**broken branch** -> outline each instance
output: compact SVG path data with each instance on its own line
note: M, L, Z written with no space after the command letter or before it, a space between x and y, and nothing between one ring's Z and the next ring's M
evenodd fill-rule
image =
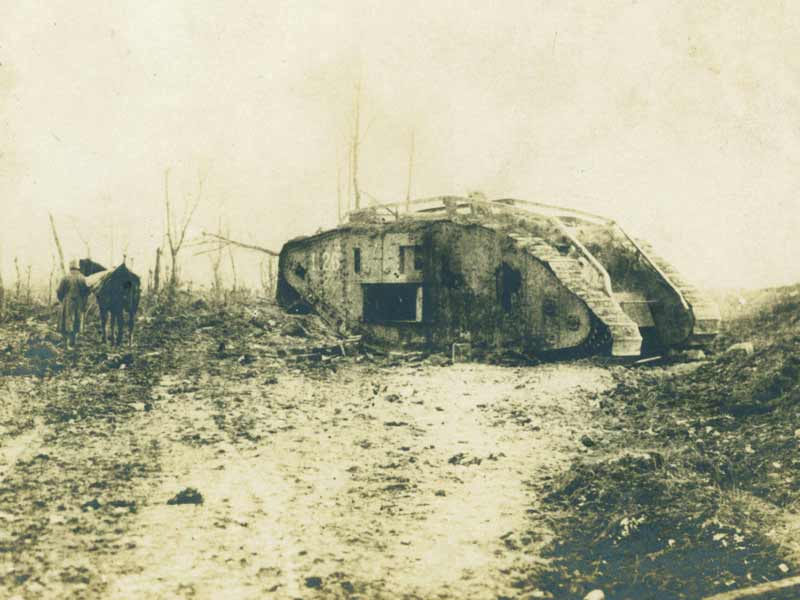
M248 244L227 238L218 234L210 233L204 231L202 236L208 237L228 245L234 245L243 248L263 252L275 257L279 256L279 253L267 248L251 244Z

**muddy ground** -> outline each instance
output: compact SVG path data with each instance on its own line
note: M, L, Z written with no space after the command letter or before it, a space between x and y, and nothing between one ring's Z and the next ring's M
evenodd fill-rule
M132 350L102 348L91 330L77 353L53 347L52 315L46 311L20 314L2 324L0 395L0 596L8 598L318 598L578 598L594 587L604 588L610 598L684 598L778 577L795 568L778 535L765 536L767 529L791 522L787 506L755 511L745 530L723 519L736 502L713 504L705 494L723 490L712 476L701 486L670 461L670 453L641 430L649 407L630 402L632 396L646 398L645 386L691 374L701 365L676 363L640 370L588 360L524 366L470 363L447 365L437 356L382 357L347 349L345 357L325 352L335 341L313 317L286 316L268 303L219 309L189 298L149 308ZM681 526L668 519L647 530L648 517L662 513L663 502L680 505ZM691 485L656 489L652 482L683 477ZM695 569L697 548L711 553L706 570ZM648 530L644 546L636 536Z

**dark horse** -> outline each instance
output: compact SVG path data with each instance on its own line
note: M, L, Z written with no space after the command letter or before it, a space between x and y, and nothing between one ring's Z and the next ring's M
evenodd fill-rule
M100 313L102 340L106 342L106 323L110 312L111 317L110 338L115 345L120 345L123 339L124 319L123 313L127 311L127 317L129 336L129 344L132 343L135 318L140 298L140 278L132 272L123 264L111 270L89 259L80 259L79 264L81 273L87 278L87 283L96 299Z

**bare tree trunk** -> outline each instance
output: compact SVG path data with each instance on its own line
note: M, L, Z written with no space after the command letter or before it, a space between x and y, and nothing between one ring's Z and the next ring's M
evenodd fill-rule
M212 283L212 291L215 300L220 301L222 290L222 282L220 270L221 251L219 255L211 257L213 282Z
M230 260L232 276L232 290L234 293L237 289L238 282L237 279L237 274L235 260L231 244L228 247L229 260Z
M268 274L269 290L270 294L274 294L276 287L274 269L274 260L272 257L268 257Z
M1 321L4 315L5 305L5 290L2 273L3 271L2 248L2 244L0 244L0 319Z
M210 253L210 257L212 269L213 281L213 291L214 299L218 302L222 300L223 292L223 284L221 274L221 266L223 245L220 241L214 251ZM221 218L218 222L218 232L222 234L222 229Z
M346 189L345 193L347 205L347 212L349 213L352 208L352 177L350 176L352 172L352 148L348 142L347 157L344 166L348 175L346 178Z
M86 253L85 257L91 259L91 249L90 242L83 235L80 229L76 225L75 230L81 241L84 245Z
M341 167L337 166L337 224L340 225L342 224L342 200L341 177Z
M109 230L110 242L110 246L109 267L113 268L114 263L115 249L115 234L114 223L112 219Z
M263 295L268 298L272 296L274 288L273 285L273 257L267 257L260 262L260 276Z
M166 231L170 255L172 260L169 281L169 286L172 287L177 283L177 276L175 268L177 251L175 251L172 231L173 227L172 222L172 213L169 196L169 178L170 168L165 169L164 178L165 209L166 213Z
M31 274L32 268L30 264L26 268L27 275L26 280L26 303L30 305L32 297L31 282Z
M52 232L57 250L59 255L60 260L60 264L62 275L66 275L66 271L63 252L52 214L50 212L49 216Z
M202 196L204 182L204 178L200 172L198 175L198 188L194 200L190 208L187 204L185 213L181 221L176 224L172 212L172 208L169 197L169 174L170 170L168 167L165 171L165 183L164 181L165 195L166 233L171 259L171 267L169 279L169 284L171 288L177 287L179 278L178 259L178 255L183 245L188 227L198 206Z
M217 234L203 232L203 235L220 241L226 244L230 244L247 249L263 252L272 256L278 257L279 253L267 248L236 241Z
M177 262L178 250L173 248L170 249L171 262L169 284L169 286L173 288L178 285L178 271Z
M48 289L47 304L49 305L52 301L53 281L54 277L55 263L55 257L51 254L51 269L49 275L48 284Z
M352 141L352 176L355 204L355 208L357 211L360 207L360 191L358 183L358 154L360 138L360 110L361 88L360 80L356 85L355 109L354 122L354 129Z
M161 257L162 251L161 247L158 247L156 251L156 256L155 265L153 273L153 289L154 293L158 293L159 290L160 280Z
M19 265L18 257L14 257L14 263L16 274L15 293L15 297L18 302L21 295L22 282L22 278Z
M408 175L406 197L406 212L410 212L411 191L412 185L412 179L414 158L415 142L415 137L413 129L411 135L411 140L409 154L409 160Z
M228 259L229 259L231 271L232 283L231 292L236 292L238 285L237 273L234 254L233 253L233 249L231 244L227 244ZM223 230L220 222L219 233L220 238L225 237L230 239L230 226L226 225L225 229Z

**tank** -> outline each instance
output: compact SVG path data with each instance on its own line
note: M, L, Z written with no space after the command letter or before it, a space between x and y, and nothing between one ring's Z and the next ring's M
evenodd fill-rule
M448 196L371 207L350 212L338 228L287 241L280 254L277 299L286 310L313 311L340 330L359 333L374 341L388 345L444 349L459 341L492 348L513 347L525 353L582 355L603 354L625 358L653 355L675 349L706 346L720 330L720 309L657 254L650 244L630 236L611 219L577 210L531 201Z

